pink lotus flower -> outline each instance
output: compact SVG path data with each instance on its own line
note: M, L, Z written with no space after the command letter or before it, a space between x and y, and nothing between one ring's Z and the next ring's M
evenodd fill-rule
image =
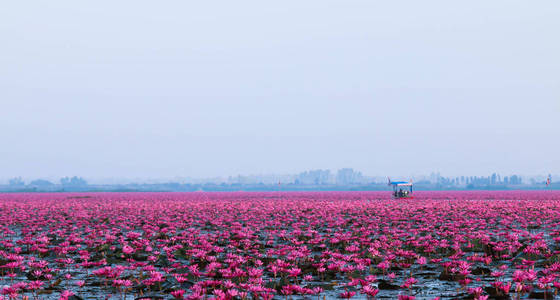
M375 297L379 292L379 290L371 287L372 286L367 285L363 287L361 291L365 294L371 297Z
M123 253L128 255L134 253L134 249L128 245L124 245L122 249L122 251Z
M292 268L288 270L289 276L294 277L296 277L300 275L301 273L301 269L297 268Z
M407 289L411 287L414 284L418 282L415 278L411 277L409 278L404 282L402 286L403 288L407 288Z
M339 293L339 298L341 298L348 299L353 297L356 293L357 292L351 291L346 291L344 292L340 294Z
M69 297L74 295L74 293L72 291L66 290L62 292L60 296L59 300L68 300Z

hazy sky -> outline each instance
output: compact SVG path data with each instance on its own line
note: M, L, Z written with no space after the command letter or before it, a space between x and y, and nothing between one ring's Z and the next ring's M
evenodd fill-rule
M18 175L27 178L53 178L74 174L90 178L126 177L155 178L179 176L201 177L267 173L294 173L308 169L352 167L370 175L407 175L438 171L446 175L485 175L491 172L533 174L560 172L560 1L329 1L323 0L285 1L6 1L0 5L0 179Z

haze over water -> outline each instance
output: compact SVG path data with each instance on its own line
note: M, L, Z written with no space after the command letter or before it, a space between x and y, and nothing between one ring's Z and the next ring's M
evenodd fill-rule
M542 174L559 173L560 41L556 36L560 27L560 3L556 1L471 1L459 4L446 1L383 3L367 1L285 1L274 3L255 1L188 3L173 0L164 4L145 1L42 1L30 6L18 1L0 4L0 104L0 178L19 176L30 178L54 178L71 175L99 178L139 177L152 178L180 176L203 177L263 173L293 173L308 169L352 167L370 175L418 174L436 171L449 175L501 173Z

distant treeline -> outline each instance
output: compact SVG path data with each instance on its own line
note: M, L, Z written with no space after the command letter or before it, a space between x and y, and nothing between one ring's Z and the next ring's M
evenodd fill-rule
M75 177L70 178L65 177L57 184L44 180L35 180L28 184L22 183L21 179L10 181L8 185L0 185L0 192L181 192L204 191L369 191L379 191L390 190L386 183L348 184L303 184L299 183L277 184L266 184L262 183L250 184L228 183L206 183L196 184L171 182L167 183L156 183L152 184L144 183L116 184L88 184L83 178ZM547 187L544 182L524 183L516 180L500 181L484 178L475 177L466 184L458 183L448 180L440 180L436 182L420 181L414 183L414 190L503 190L526 189L560 189L560 183L552 183Z

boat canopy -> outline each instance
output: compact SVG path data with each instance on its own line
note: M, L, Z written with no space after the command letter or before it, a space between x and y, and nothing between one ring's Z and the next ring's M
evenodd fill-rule
M395 182L390 182L391 185L398 186L412 186L412 183L411 182L399 181L393 181Z

